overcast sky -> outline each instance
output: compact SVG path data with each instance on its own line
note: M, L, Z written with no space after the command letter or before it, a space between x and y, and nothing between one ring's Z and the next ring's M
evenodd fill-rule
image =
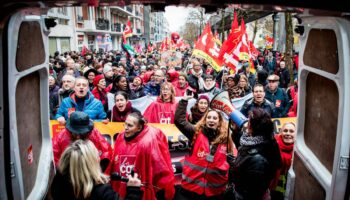
M181 26L184 25L186 18L187 17L189 12L191 9L192 8L187 8L179 6L180 7L174 6L167 6L165 9L165 16L169 23L169 28L170 32L179 31Z

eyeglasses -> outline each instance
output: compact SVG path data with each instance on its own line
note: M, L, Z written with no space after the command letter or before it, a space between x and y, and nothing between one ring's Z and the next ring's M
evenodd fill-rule
M292 129L283 129L285 130L281 130L286 133L288 132L293 133L296 131Z
M268 80L268 82L278 82L278 80Z

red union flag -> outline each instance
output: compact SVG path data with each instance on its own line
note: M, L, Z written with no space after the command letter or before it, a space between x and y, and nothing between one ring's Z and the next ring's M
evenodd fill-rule
M216 41L216 40L213 35L210 28L210 24L208 23L204 29L203 33L202 34L197 41L195 45L195 49L193 51L192 55L202 58L208 62L216 71L219 71L221 67L222 62L219 58L220 48Z
M131 37L133 34L130 20L128 20L127 24L123 32L123 35L124 43L126 43L126 38Z
M269 36L270 35L266 35L265 38L265 43L266 49L271 49L273 45L274 41L274 38Z

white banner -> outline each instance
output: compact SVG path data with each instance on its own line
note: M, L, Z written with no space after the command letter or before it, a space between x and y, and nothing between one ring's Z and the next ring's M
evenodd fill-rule
M153 102L157 99L157 96L145 96L134 100L130 100L132 104L133 107L137 109L143 114L147 107ZM252 93L249 94L241 98L237 98L232 100L232 103L237 110L240 110L246 100L251 98L253 97ZM107 94L108 100L108 104L109 110L113 110L112 109L115 103L114 100L114 95L110 93ZM187 107L187 111L190 115L190 108L195 104L196 100L197 99L190 99ZM182 97L176 97L176 102L180 101ZM210 101L213 96L214 95L208 94Z

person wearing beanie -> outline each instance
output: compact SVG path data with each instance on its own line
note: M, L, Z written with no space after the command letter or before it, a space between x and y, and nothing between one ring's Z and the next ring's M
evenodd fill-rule
M97 99L101 101L105 111L107 111L108 106L107 104L107 100L106 83L105 78L103 74L100 74L95 77L93 81L94 88L91 92L94 96Z
M208 110L209 109L209 105L210 101L208 96L203 94L204 95L199 95L199 96L196 102L192 108L191 106L191 113L189 116L189 121L191 124L195 124L199 121L201 120L201 119L205 114Z
M113 77L114 73L112 67L112 63L109 63L109 62L105 64L103 68L103 73L105 78L106 84L107 86L111 84L112 82L113 84Z
M131 93L129 94L130 100L136 99L144 96L144 94L143 79L139 76L135 76L133 80L131 84L130 82L130 89Z

